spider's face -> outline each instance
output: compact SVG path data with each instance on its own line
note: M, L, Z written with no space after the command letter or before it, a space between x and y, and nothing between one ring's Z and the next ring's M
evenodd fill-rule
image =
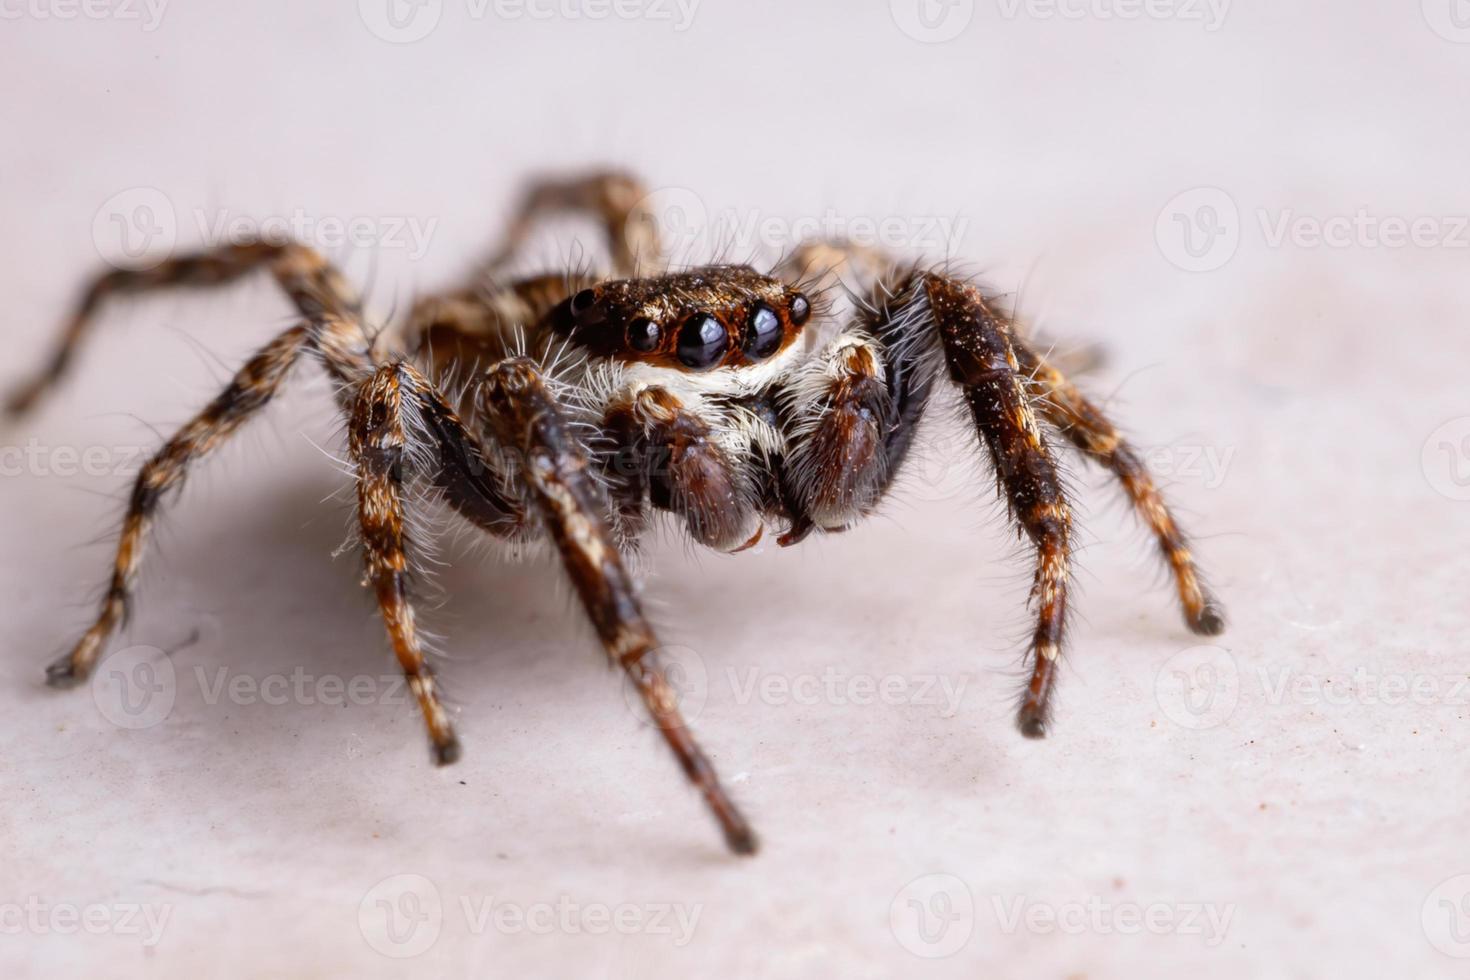
M744 266L706 266L686 272L649 278L612 281L581 290L554 308L549 315L552 329L597 355L692 371L753 365L771 358L793 342L812 315L812 302L796 288Z

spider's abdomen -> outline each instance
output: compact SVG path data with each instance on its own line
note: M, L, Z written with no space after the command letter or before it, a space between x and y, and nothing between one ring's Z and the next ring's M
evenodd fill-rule
M813 313L810 300L794 287L744 266L705 266L687 272L648 278L611 281L579 291L550 311L545 322L550 329L597 356L646 363L691 372L761 363L788 347L799 335Z

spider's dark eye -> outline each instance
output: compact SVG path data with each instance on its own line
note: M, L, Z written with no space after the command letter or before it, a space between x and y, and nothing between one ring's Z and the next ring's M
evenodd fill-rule
M687 367L698 370L706 369L717 364L724 356L730 344L724 326L710 313L696 313L685 322L678 336L677 351L678 360Z
M659 324L647 318L637 318L628 327L628 342L633 349L640 352L647 353L656 349L662 337L662 331Z
M776 351L780 345L783 334L780 318L772 308L763 303L757 303L752 309L747 322L747 328L743 343L744 350L752 359L762 359L768 357Z
M569 309L572 315L579 318L584 316L595 307L597 297L595 291L591 289L585 289L575 294L570 300Z
M811 305L809 301L803 294L798 293L790 300L790 311L793 322L799 326L804 325L810 317Z

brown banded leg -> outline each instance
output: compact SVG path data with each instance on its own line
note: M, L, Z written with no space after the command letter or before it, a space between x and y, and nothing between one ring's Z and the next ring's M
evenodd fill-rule
M1115 475L1136 512L1153 534L1173 576L1188 627L1197 634L1218 635L1226 628L1223 607L1202 582L1187 540L1169 510L1142 460L1100 409L1088 399L1054 366L1019 340L1014 347L1022 371L1030 375L1042 388L1042 396L1038 401L1039 412L1085 454Z
M404 417L416 408L416 393L403 388L427 383L404 365L393 364L382 367L359 389L349 425L349 455L357 471L358 514L367 584L372 587L397 658L423 714L436 764L445 766L458 760L461 748L442 702L417 628L414 608L409 597L410 567L403 485L406 472L412 469L411 429Z
M610 659L624 670L690 781L699 789L735 854L753 854L757 847L755 835L720 783L716 773L679 714L676 697L658 662L656 637L644 616L632 581L625 570L607 526L608 503L566 419L531 361L518 358L505 361L488 371L480 395L480 407L500 443L520 457L523 478L550 535L559 550L570 579Z
M191 465L224 442L275 395L298 357L311 343L312 329L302 324L281 334L247 362L227 387L203 411L183 427L142 468L135 481L117 548L112 575L98 617L69 654L47 667L47 682L58 687L85 680L117 627L125 620L152 523L163 495L181 486Z
M529 237L538 218L563 213L586 213L598 217L604 228L614 270L619 276L632 277L640 267L645 269L661 267L663 258L656 218L646 208L647 191L640 181L628 174L616 172L599 172L566 179L542 179L532 184L525 192L501 244L485 263L482 272L492 276L499 274Z
M924 275L920 281L942 341L951 376L961 385L972 416L990 453L1013 518L1034 543L1038 557L1032 594L1037 604L1037 621L1031 644L1032 673L1016 721L1027 737L1044 737L1049 719L1049 706L1063 646L1069 573L1071 516L1059 475L1032 405L1016 356L1010 323L993 309L975 286L939 275Z
M735 551L754 544L761 533L755 490L748 473L733 462L729 453L721 446L711 423L665 388L650 385L637 390L629 400L611 405L604 420L605 429L616 437L621 453L612 461L612 479L626 488L631 510L640 510L644 491L652 505L682 517L693 540L719 551Z
M166 260L150 270L112 270L92 280L63 328L62 334L48 363L36 376L19 386L7 399L5 412L14 417L26 412L61 379L107 300L177 287L208 287L230 283L255 269L267 266L302 315L320 326L330 319L349 329L322 329L321 345L329 349L328 366L360 362L369 357L359 324L359 303L341 275L322 256L306 246L259 241Z

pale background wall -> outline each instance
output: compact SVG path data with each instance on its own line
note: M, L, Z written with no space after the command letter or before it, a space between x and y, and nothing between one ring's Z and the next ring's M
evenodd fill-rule
M147 303L111 315L61 398L3 435L0 685L0 959L7 975L547 975L1140 976L1461 975L1470 946L1470 855L1462 842L1467 734L1465 551L1470 512L1466 189L1470 12L1460 0L1201 4L1118 0L1071 0L1056 17L1041 0L802 4L701 0L686 24L676 6L624 0L638 16L593 19L590 8L429 1L393 30L380 3L199 2L73 10L63 0L0 1L0 158L6 383L36 365L79 278L124 243L196 247L220 218L367 219L367 247L330 249L386 310L454 279L490 238L534 170L623 162L695 212L767 221L756 245L814 218L894 219L903 245L969 258L1055 335L1106 346L1110 364L1094 381L1163 471L1232 615L1232 629L1211 648L1184 633L1138 532L1103 480L1076 469L1082 530L1077 624L1054 738L1027 744L1010 727L1027 575L981 476L956 460L963 440L939 427L903 498L863 531L729 560L663 545L649 590L667 640L685 647L701 734L766 841L758 861L731 860L651 733L635 721L548 567L500 568L465 544L446 548L448 601L428 616L445 640L467 754L452 770L430 769L416 713L376 679L394 669L350 555L330 560L349 516L330 460L337 436L324 386L308 382L199 475L167 519L125 647L186 648L152 664L161 699L126 715L109 692L48 693L39 671L87 619L134 454L197 407L289 315L268 284ZM312 681L361 680L371 703L342 707L308 689L274 705L257 691L299 670ZM488 902L508 916L560 909L546 931L476 916ZM65 934L69 914L92 904L103 934ZM598 914L627 906L631 932L594 934ZM860 703L863 685L891 679L896 703ZM936 217L961 223L952 249L930 235ZM543 251L555 259L586 229L567 229ZM1323 221L1347 235L1329 246L1310 236ZM396 236L397 223L428 230L420 245ZM169 917L155 943L140 912Z

